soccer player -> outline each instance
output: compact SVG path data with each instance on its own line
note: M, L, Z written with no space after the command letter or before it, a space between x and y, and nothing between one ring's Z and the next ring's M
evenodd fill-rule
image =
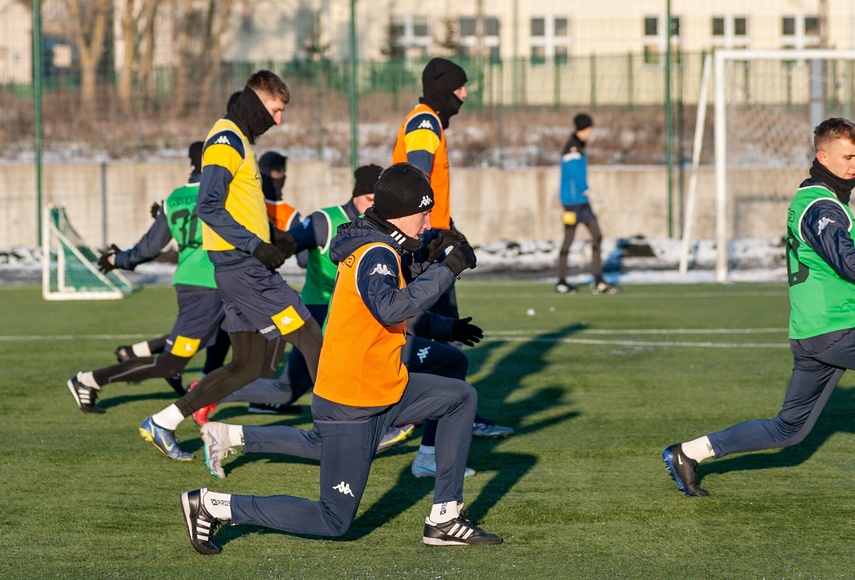
M175 434L176 427L195 411L222 398L261 376L272 377L286 341L299 349L308 363L310 376L315 377L322 339L320 328L294 291L276 271L296 248L292 235L271 226L266 211L257 162L252 146L256 138L281 121L284 108L290 100L290 92L286 84L273 72L262 70L250 75L245 87L224 118L216 122L205 140L202 174L196 212L203 223L203 244L215 268L214 277L224 303L225 323L232 344L233 356L229 363L204 377L197 386L173 404L146 419L140 426L140 435L170 459L189 460L193 456L180 450Z
M561 173L559 195L563 208L562 219L564 226L564 238L559 251L558 264L558 281L554 290L559 293L575 293L579 290L566 282L569 254L578 224L584 224L590 233L592 241L592 253L591 266L593 277L591 288L593 294L616 294L620 288L604 281L601 253L602 236L597 219L588 200L588 173L585 147L594 129L592 117L585 113L579 113L573 119L575 130L566 143L562 152L560 167Z
M427 309L461 272L476 265L474 250L464 242L454 247L442 263L416 264L424 269L408 286L402 273L420 246L417 236L429 227L434 194L426 177L411 164L397 164L384 171L375 187L375 206L339 232L332 244L331 258L339 264L312 405L313 416L321 441L319 501L287 496L260 497L212 492L204 488L182 493L181 502L192 547L202 554L218 554L221 549L210 540L220 523L251 524L309 536L340 536L346 533L354 519L363 494L378 441L389 425L428 418L438 419L437 456L438 466L433 505L424 525L424 544L437 546L500 544L502 539L477 527L460 515L464 473L477 401L476 390L461 380L408 372L399 355L405 341L406 319Z
M855 123L843 118L829 118L814 129L815 157L807 179L802 182L789 206L786 235L790 306L789 337L794 359L793 371L782 407L775 418L744 421L722 431L715 432L665 449L661 457L683 493L689 496L708 496L709 492L699 486L698 464L709 458L720 458L730 454L790 446L800 443L812 429L836 385L846 369L855 369L855 321L852 314L855 309L855 243L852 236L855 220L848 204L855 181Z
M467 77L463 68L449 60L442 58L433 58L426 65L422 74L423 95L416 106L406 116L399 129L392 157L392 163L408 162L422 170L429 178L435 197L435 207L432 217L432 227L423 237L423 241L428 242L443 231L456 230L451 217L448 154L445 131L449 126L450 118L458 113L468 95L466 87ZM453 285L432 307L432 311L455 319L460 317Z
M202 141L190 145L191 174L187 184L173 191L164 203L151 227L134 247L126 251L120 251L116 248L102 255L98 265L103 272L118 268L132 270L138 265L155 258L171 239L176 239L179 251L178 263L173 279L178 301L178 316L160 354L135 357L128 357L118 364L87 372L81 372L67 381L67 385L79 409L84 413L101 414L105 410L96 404L101 388L110 382L135 382L151 378L171 378L179 375L198 349L213 345L224 317L222 302L214 280L214 268L205 251L201 248L202 236L196 213L196 201L202 165ZM222 359L216 361L212 358L206 363L205 372L210 372L222 365Z

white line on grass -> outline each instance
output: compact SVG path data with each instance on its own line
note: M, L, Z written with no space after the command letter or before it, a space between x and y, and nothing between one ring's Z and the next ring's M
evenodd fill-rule
M134 334L112 335L32 335L10 336L0 336L0 341L37 341L48 340L52 341L61 340L116 340L139 339L146 339L151 338L156 335L154 333L150 334Z
M782 333L787 332L787 328L727 329L720 329L580 329L577 333L606 335L615 334L662 334L666 335L673 334L743 334L766 333ZM551 330L490 330L489 335L522 335L547 334L555 331Z
M481 340L493 342L530 342L605 345L644 347L678 347L703 348L789 348L789 344L785 341L774 343L722 343L702 342L648 341L626 340L605 340L574 338L548 337L522 336L514 336L492 337L488 335Z

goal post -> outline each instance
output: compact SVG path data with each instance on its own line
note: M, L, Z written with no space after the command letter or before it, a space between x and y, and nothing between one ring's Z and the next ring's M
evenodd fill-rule
M42 281L43 299L48 300L75 300L120 299L132 293L135 289L132 283L117 269L105 274L98 269L99 254L86 243L73 227L70 222L64 207L49 205L44 208L42 239Z
M782 238L786 227L786 209L800 182L806 177L813 158L813 128L828 117L851 117L855 78L855 50L804 49L800 50L717 50L714 54L714 145L716 280L723 283L728 280L734 240L746 238Z

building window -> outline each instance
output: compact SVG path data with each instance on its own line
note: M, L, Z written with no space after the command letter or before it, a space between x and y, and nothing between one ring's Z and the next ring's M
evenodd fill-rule
M393 53L401 54L408 59L423 59L428 57L432 41L427 17L418 15L406 15L393 18L390 29L391 41L394 49Z
M712 48L739 49L749 48L748 25L748 21L747 17L741 16L718 16L712 18Z
M476 56L479 45L478 23L476 17L461 17L458 22L459 26L460 57L468 58ZM483 21L483 32L481 36L483 43L483 56L487 57L490 62L498 62L500 58L499 18L492 16L484 16Z
M665 16L646 16L643 21L644 35L644 64L657 65L664 64L665 58L667 38L667 30L665 26ZM679 62L680 56L681 39L680 35L681 29L680 17L671 16L671 38L672 62Z
M799 49L820 47L821 40L820 35L819 16L782 16L781 39L781 47L786 48Z
M571 51L571 38L569 18L556 16L534 17L530 22L530 56L532 64L540 64L550 61L561 64L568 62Z

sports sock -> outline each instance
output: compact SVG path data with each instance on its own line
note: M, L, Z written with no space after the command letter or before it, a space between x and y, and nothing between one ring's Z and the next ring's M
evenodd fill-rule
M221 493L209 491L204 491L202 498L203 505L210 515L219 520L227 521L232 519L231 508L230 509L231 494Z
M152 416L152 419L157 425L166 429L174 431L177 427L185 418L175 404L171 404L166 408Z
M434 446L430 446L420 445L418 451L419 453L428 454L435 454L435 448Z
M94 377L93 372L89 371L90 372L78 372L77 376L77 380L86 386L93 388L100 389L100 385L95 381Z
M236 425L228 424L227 426L228 430L229 446L233 446L237 445L244 446L244 433L242 425Z
M454 501L446 502L433 504L430 515L428 519L433 523L439 524L447 522L458 517L458 502Z
M715 455L715 452L707 436L702 436L700 438L687 442L681 444L683 453L688 457L700 463L702 461Z
M140 342L132 345L131 349L136 356L141 357L151 356L152 354L149 347L148 342Z

